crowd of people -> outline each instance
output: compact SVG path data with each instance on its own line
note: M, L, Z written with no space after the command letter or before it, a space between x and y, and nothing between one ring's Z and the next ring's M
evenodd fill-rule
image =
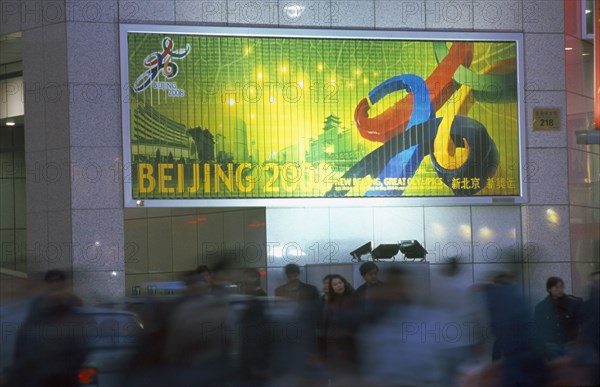
M128 360L122 382L125 386L277 386L281 385L364 386L468 386L472 385L507 386L598 385L600 273L591 274L590 293L585 300L564 293L565 283L560 277L550 277L546 284L547 297L538 303L533 314L529 312L513 273L495 273L485 282L466 287L460 282L458 261L452 261L426 290L401 264L389 266L381 274L376 263L368 260L360 265L361 284L356 290L348 279L337 273L324 276L321 289L301 281L301 268L295 264L288 264L284 270L287 282L274 290L276 298L269 298L261 285L261 272L246 268L236 280L236 289L247 297L231 297L232 280L225 262L211 268L200 266L185 277L185 292L176 297L148 299L138 311L144 325L144 330ZM4 381L5 386L76 386L78 369L86 355L82 337L69 335L50 342L32 334L32 326L43 324L70 324L75 315L71 312L82 304L80 299L66 291L64 273L52 271L45 276L48 290L33 302L27 317L16 338L13 366ZM426 301L416 295L425 291L430 294Z
M598 371L600 347L598 342L599 316L600 272L590 274L590 291L586 300L564 293L564 281L558 277L550 277L546 284L547 297L538 304L532 314L526 304L515 273L501 272L491 274L487 281L468 287L461 283L458 260L451 260L441 275L430 288L430 295L426 302L419 301L417 294L424 291L423 286L412 281L410 274L401 265L390 267L385 274L385 282L381 281L376 263L368 260L359 267L363 283L355 290L350 282L340 274L328 274L323 278L321 295L317 299L317 288L299 281L300 268L292 263L284 269L289 282L276 289L275 295L318 306L317 311L312 313L317 331L317 358L327 371L329 383L335 385L351 385L357 382L378 385L439 385L444 386L469 385L533 386L556 385L597 385L600 381Z

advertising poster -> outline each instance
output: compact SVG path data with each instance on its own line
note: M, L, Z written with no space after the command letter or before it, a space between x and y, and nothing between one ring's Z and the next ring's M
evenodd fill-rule
M126 39L127 122L126 153L131 160L131 199L254 199L277 198L435 198L517 197L521 194L517 40L380 39L376 38L247 36L189 33L126 32Z

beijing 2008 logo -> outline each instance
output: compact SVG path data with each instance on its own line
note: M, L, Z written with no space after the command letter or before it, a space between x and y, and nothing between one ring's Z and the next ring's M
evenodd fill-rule
M162 42L162 52L157 51L147 56L144 60L144 66L148 69L138 77L133 86L134 93L139 93L148 88L161 72L167 80L173 79L178 74L178 65L173 61L176 59L182 59L186 57L191 50L191 46L187 43L185 49L173 50L173 40L169 37L165 37ZM183 97L185 94L185 90L177 88L176 82L154 82L153 88L167 90L169 96L178 97Z

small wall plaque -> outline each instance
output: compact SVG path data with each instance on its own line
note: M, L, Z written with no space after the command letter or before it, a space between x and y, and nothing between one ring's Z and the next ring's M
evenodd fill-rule
M533 127L533 131L560 131L560 108L534 108L533 111L532 123Z

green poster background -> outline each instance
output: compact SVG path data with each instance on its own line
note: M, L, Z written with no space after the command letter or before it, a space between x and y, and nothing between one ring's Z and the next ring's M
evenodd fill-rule
M128 33L128 75L131 99L129 104L132 172L132 198L137 199L179 199L224 198L410 196L425 197L452 196L516 196L520 195L517 89L509 87L502 98L481 98L476 92L465 116L482 126L498 150L493 172L478 190L460 190L480 183L478 176L444 181L434 166L429 154L422 155L413 147L420 142L406 144L407 151L394 162L411 167L400 173L391 160L386 173L349 175L349 171L373 152L379 150L378 159L389 150L380 142L363 138L354 119L355 108L374 88L391 78L410 73L427 80L453 43L425 41L256 37L234 37L145 33ZM469 78L493 70L498 63L516 61L516 42L473 42L473 58L468 67L454 73L455 87L460 88L460 82L472 82L474 88L480 87L479 81ZM376 117L410 94L405 90L395 90L370 107L369 117ZM450 96L444 106L432 115L439 118L450 104L459 102ZM405 129L414 133L424 128L414 127ZM486 169L487 165L476 165L476 169Z

